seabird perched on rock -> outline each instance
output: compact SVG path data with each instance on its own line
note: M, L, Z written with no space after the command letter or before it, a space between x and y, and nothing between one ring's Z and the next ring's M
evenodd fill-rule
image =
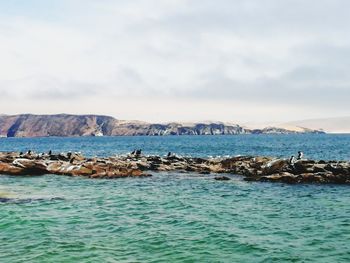
M293 165L294 164L296 160L294 156L295 155L292 155L289 161L289 163Z
M140 156L142 152L142 151L143 150L140 149L136 150L136 154L135 152L136 156Z
M301 160L302 159L304 155L303 152L299 151L298 150L298 155L297 160Z

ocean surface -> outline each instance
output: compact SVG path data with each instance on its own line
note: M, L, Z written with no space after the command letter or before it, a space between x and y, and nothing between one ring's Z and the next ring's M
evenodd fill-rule
M230 175L231 181L215 181L213 175L166 173L154 173L152 178L131 178L112 180L101 180L50 175L35 177L0 176L0 262L328 262L350 262L350 187L343 185L289 185L278 183L244 182L240 176ZM26 151L30 149L40 152L78 151L88 156L106 156L125 153L141 148L145 154L166 154L170 151L181 155L194 156L261 155L288 157L300 150L304 152L306 158L350 160L350 135L240 135L233 136L115 137L73 138L0 138L0 151Z

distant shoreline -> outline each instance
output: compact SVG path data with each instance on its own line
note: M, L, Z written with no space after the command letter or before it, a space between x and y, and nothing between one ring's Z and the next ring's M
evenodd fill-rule
M221 122L195 123L190 124L173 122L165 124L118 120L110 116L96 115L71 115L67 114L47 115L19 114L21 115L0 115L0 137L49 137L53 136L57 137L102 136L157 136L180 135L226 135L249 134L307 134L312 133L321 134L326 133L322 130L318 130L299 127L292 128L268 127L258 129L245 127L238 124L230 124Z
M114 138L121 137L187 137L193 137L204 136L208 137L215 136L223 137L232 136L262 136L266 135L277 136L294 135L298 136L307 135L349 135L350 133L327 133L323 132L321 133L258 133L252 134L254 133L234 134L209 134L187 135L189 134L173 135L168 134L166 135L131 135L111 135L97 136L91 135L63 136L34 136L28 137L30 136L24 137L10 137L0 136L0 139L19 139L24 138L22 139L29 138L27 139L34 138L111 138L116 137Z
M20 137L10 137L0 136L0 140L3 139L32 139L39 138L37 139L44 138L97 138L111 138L134 137L155 137L153 138L160 137L196 137L203 136L207 137L216 136L222 137L235 136L270 136L268 135L275 136L283 136L294 135L298 136L309 135L350 135L350 133L327 133L323 132L325 133L271 133L249 134L213 134L207 135L203 134L199 135L113 135L95 136L91 135L77 136L42 136Z

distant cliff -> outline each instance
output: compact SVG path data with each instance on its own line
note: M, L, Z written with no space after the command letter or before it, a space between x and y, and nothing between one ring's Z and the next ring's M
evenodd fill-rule
M57 136L90 136L106 134L110 134L115 125L116 120L114 118L106 116L90 115L68 115L64 114L54 115L39 115L23 114L21 115L16 115L10 116L6 115L0 116L0 135L10 137L34 137Z
M117 136L130 135L128 136L141 135L157 136L168 135L223 135L246 134L277 134L300 133L323 133L322 131L307 129L300 131L295 131L281 128L271 127L260 129L247 129L237 124L211 123L205 123L183 124L179 123L157 124L142 122L121 121L109 116L93 115L71 115L67 114L49 115L42 115L23 114L19 115L0 115L0 137L36 137L59 136L67 137L70 136Z

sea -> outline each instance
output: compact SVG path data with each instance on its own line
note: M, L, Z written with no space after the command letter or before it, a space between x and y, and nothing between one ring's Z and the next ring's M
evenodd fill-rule
M350 185L334 185L306 184L290 185L281 183L247 182L237 175L228 175L232 181L215 181L214 174L206 175L193 173L161 172L147 178L130 178L110 180L50 175L31 177L0 176L0 262L202 262L350 262ZM322 160L350 160L350 134L305 134L300 135L238 135L232 136L92 137L60 138L56 137L38 138L0 138L0 151L68 152L80 152L86 156L109 156L126 154L135 149L141 149L144 155L165 155L169 152L184 156L209 157L247 155L258 155L288 158L301 150L307 158Z

